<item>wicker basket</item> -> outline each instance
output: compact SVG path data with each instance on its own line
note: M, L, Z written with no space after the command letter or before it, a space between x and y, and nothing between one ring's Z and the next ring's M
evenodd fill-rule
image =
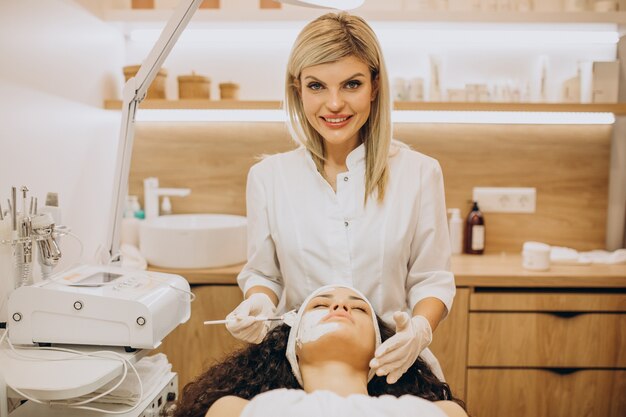
M183 75L178 77L179 95L179 99L210 99L210 80L208 77L197 75L192 72L192 75Z
M239 96L239 85L235 83L226 82L226 83L219 83L220 93L220 98L223 100L238 100Z
M146 99L166 99L165 90L165 85L167 73L165 69L161 68L152 83L148 89L146 96ZM134 65L132 66L125 66L123 70L126 81L135 76L139 69L141 65Z

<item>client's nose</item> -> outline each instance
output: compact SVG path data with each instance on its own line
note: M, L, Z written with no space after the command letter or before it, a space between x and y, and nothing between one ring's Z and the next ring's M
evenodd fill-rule
M334 302L331 306L331 310L334 311L336 311L340 309L342 309L347 312L349 311L348 306L342 301L336 301L338 302Z

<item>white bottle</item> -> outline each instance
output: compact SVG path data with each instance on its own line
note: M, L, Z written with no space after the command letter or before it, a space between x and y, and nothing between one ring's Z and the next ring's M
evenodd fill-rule
M123 216L125 218L134 218L136 213L141 210L141 207L138 200L138 196L134 195L128 195L126 199L126 204Z
M168 215L172 214L172 209L171 202L168 196L164 196L162 200L160 212L160 215Z
M449 234L452 254L459 254L462 252L463 240L463 221L460 215L461 214L460 209L456 208L452 208L447 211L451 214L448 225L449 227Z

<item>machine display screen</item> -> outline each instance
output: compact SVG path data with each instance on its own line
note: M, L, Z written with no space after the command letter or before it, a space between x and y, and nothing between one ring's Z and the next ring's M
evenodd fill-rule
M108 283L122 276L121 274L116 274L102 271L91 275L81 280L80 283L83 284L87 283L90 284L101 284Z

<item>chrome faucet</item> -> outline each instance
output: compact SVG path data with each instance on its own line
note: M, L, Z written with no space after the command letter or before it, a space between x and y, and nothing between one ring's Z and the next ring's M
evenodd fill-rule
M164 196L178 196L183 197L189 195L191 191L189 188L159 188L159 180L155 177L151 177L144 179L144 200L145 218L148 220L159 216L159 197Z

